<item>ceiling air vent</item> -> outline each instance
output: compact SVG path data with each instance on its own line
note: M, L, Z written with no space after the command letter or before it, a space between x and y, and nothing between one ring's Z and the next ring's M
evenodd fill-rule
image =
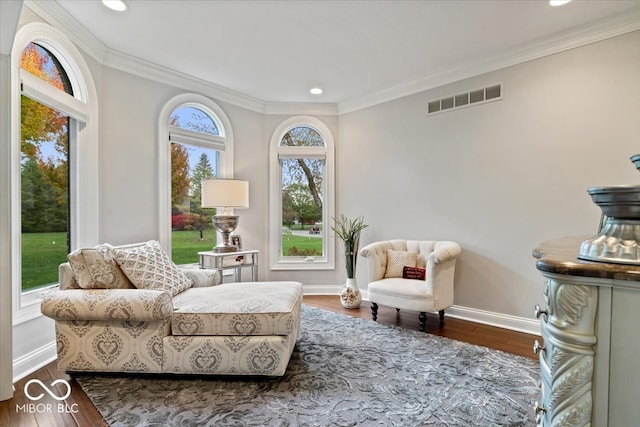
M443 98L437 100L429 101L427 107L427 111L428 115L464 107L485 103L502 99L502 84L497 84L485 88L474 90L456 95Z

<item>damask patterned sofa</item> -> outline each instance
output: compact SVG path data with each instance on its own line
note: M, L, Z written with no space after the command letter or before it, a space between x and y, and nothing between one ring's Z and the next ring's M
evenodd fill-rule
M217 271L194 268L182 269L175 266L156 241L117 247L105 245L73 252L68 257L68 263L60 264L60 290L46 297L41 304L41 313L55 320L58 369L70 372L92 371L107 372L254 375L280 376L284 374L299 334L302 285L298 282L248 282L221 284Z

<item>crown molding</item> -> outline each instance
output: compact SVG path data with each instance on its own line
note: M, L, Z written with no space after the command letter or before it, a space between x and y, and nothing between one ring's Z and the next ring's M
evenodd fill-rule
M307 115L338 115L338 106L334 103L307 103L301 102L297 103L289 102L268 102L266 106L264 114L275 115L279 114L284 115L300 114Z
M88 30L70 15L64 8L54 1L32 0L25 0L23 4L51 25L59 30L75 44L99 63L103 63L104 58L108 51L108 47L104 44Z
M55 1L25 0L25 5L53 26L60 29L64 34L84 51L102 65L106 66L162 83L167 83L186 90L202 93L219 100L257 112L264 113L266 105L264 101L249 96L196 78L111 49L102 43L99 39L83 26Z
M25 5L53 26L59 29L85 52L102 65L158 82L167 84L190 91L203 94L224 102L256 112L267 114L299 114L322 115L337 115L337 104L305 103L284 103L276 102L270 103L201 79L137 58L109 48L76 20L61 6L56 1L25 0Z
M155 81L212 97L219 101L226 102L252 111L269 115L290 115L294 114L323 115L338 115L337 104L325 103L306 103L266 102L262 100L186 74L113 50L110 50L105 57L103 65Z
M110 49L105 57L103 65L125 72L186 90L207 95L219 101L224 102L256 112L269 115L290 115L294 114L323 115L338 115L337 104L323 103L302 103L268 102L259 99L189 75Z
M640 30L640 11L630 14L618 15L595 25L588 25L575 29L557 34L553 36L512 50L503 54L494 56L479 62L458 67L444 69L431 75L385 89L360 98L344 101L338 104L338 115L355 111L435 88L469 78L550 55L634 31Z
M108 48L88 30L78 22L55 1L25 0L24 4L51 24L58 28L84 51L101 64L126 72L187 90L202 93L221 101L256 112L273 115L280 114L338 115L355 111L490 72L634 31L640 30L640 11L615 16L601 22L572 29L484 60L458 67L448 68L412 81L384 89L368 95L334 104L318 103L295 103L269 102L139 59Z
M198 93L253 111L261 113L265 112L266 102L244 94L197 78L120 52L111 49L104 58L103 65L151 80Z

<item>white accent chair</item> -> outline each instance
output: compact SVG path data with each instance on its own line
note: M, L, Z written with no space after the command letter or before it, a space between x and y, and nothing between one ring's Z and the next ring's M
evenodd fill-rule
M439 312L440 325L444 324L444 311L454 303L454 276L456 259L462 251L460 245L451 241L390 240L372 243L361 249L360 255L368 259L368 293L373 320L377 320L377 313L379 304L399 309L418 311L420 331L424 331L426 327L426 312ZM414 272L424 268L424 280L403 278L401 273L403 264L413 268Z

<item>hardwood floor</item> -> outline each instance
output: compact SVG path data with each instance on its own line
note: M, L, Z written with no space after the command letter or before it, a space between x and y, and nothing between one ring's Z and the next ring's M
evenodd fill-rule
M0 402L0 426L21 427L49 426L72 427L99 427L107 425L77 382L63 372L57 372L56 363L53 362L16 383L14 397L9 400ZM538 337L531 335L446 317L444 326L440 327L437 314L428 314L426 332L453 339L484 346L527 357L538 359L532 352L533 341ZM36 402L39 406L32 408L24 405L34 404L24 393L24 387L27 382L36 378L48 386L58 379L63 379L69 382L72 392L65 401L58 402L45 393L43 398ZM304 297L304 304L360 318L371 319L370 306L369 302L363 302L359 309L346 309L341 306L338 296L321 296L313 295ZM380 306L378 313L378 322L399 326L404 328L418 330L418 315L414 312L398 312L393 308ZM58 385L60 396L66 392L65 387Z

